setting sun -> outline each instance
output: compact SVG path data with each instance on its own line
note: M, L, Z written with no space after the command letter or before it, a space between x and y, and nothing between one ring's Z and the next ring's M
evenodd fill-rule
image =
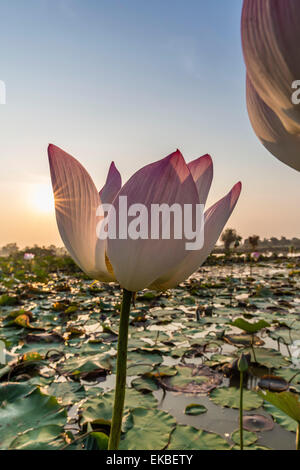
M31 187L29 197L29 202L32 208L36 211L45 213L49 213L54 211L54 201L52 189L50 184L41 183L39 184L35 184Z

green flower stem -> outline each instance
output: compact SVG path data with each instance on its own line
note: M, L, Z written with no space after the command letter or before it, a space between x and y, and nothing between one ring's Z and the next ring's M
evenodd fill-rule
M297 432L296 439L296 450L300 450L300 422L298 422Z
M126 382L127 360L128 331L129 325L129 317L132 297L133 293L124 289L121 309L118 342L117 362L116 385L112 422L108 448L108 450L118 450L120 440L122 420L124 407Z
M243 437L243 373L241 370L240 375L240 405L239 412L240 430L240 449L242 452L244 448Z
M256 354L255 356L254 341L254 333L252 333L251 336L251 347L253 355L254 362L257 363Z

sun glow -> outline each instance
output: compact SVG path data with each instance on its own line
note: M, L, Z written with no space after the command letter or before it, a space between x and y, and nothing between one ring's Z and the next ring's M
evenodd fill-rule
M51 184L41 183L39 184L35 184L31 187L29 197L29 202L32 209L38 212L50 213L54 211L54 199Z

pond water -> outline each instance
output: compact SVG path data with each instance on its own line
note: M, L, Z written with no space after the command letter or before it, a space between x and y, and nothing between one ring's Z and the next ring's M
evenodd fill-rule
M180 425L216 433L231 444L230 436L238 427L238 410L222 398L221 404L214 399L213 389L200 393L185 393L185 387L201 386L208 379L202 375L202 366L209 370L213 378L222 378L213 385L216 391L238 386L238 377L234 372L234 363L242 351L253 354L248 342L235 343L234 338L244 332L230 323L240 318L253 324L262 320L268 324L257 335L260 342L255 348L257 357L251 357L251 368L245 386L249 391L255 391L262 376L268 374L287 376L300 369L298 355L300 336L300 280L299 259L295 257L284 261L228 266L206 266L176 289L159 295L147 292L138 295L131 313L128 359L128 388L136 393L137 404L126 410L134 416L135 407L149 408L150 419L170 420L171 415L177 422L170 427L169 438L172 445L172 430ZM0 366L0 396L8 381L38 388L41 392L55 397L68 414L70 420L64 424L64 430L72 430L75 436L83 434L82 416L91 414L99 421L108 419L115 382L115 360L119 317L120 289L114 285L100 285L91 288L91 283L79 276L58 273L50 274L48 282L35 282L6 274L0 277L0 339L6 343L9 373L2 376ZM276 423L271 431L257 433L257 445L279 450L293 450L295 446L295 433ZM205 406L208 411L198 416L185 415L186 405L197 404ZM253 407L244 415L259 414L277 420L261 403ZM133 449L136 444L128 431L124 434L123 445ZM294 393L300 393L300 376L290 384ZM7 405L5 399L0 408L0 418ZM164 448L169 442L163 440L156 445ZM56 351L57 359L48 355L51 350ZM30 403L30 395L23 399Z

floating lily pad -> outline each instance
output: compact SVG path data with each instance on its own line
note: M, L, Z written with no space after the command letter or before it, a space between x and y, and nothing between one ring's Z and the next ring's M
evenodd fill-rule
M198 404L190 404L186 406L185 410L185 414L195 416L206 413L207 412L207 408L205 406Z
M244 354L251 353L251 361L254 362L256 357L256 360L257 363L270 369L275 368L282 367L286 367L290 362L287 358L283 357L281 353L273 349L267 348L254 348L255 355L254 359L253 351L250 347L249 349L243 350Z
M149 393L154 391L158 389L158 387L154 380L148 377L140 377L136 379L135 379L131 382L131 386L137 390L143 393Z
M288 390L289 386L285 379L276 376L270 375L265 375L259 380L258 385L261 389L267 390L275 392L282 392Z
M247 416L243 416L243 428L251 432L261 432L270 431L274 428L274 424L273 420L263 415L245 415Z
M162 365L158 365L160 366L157 366L150 372L146 374L147 376L157 378L167 377L171 377L177 374L178 372L176 368L172 366Z
M26 383L21 383L7 382L0 384L0 406L4 406L8 403L12 403L16 400L24 397L33 391L37 386Z
M215 388L222 383L222 375L206 366L195 367L186 365L188 366L176 366L177 373L178 374L170 378L164 378L160 380L161 385L168 390L177 392L188 393L207 393Z
M49 425L41 427L35 429L31 429L22 433L11 442L9 449L28 450L56 450L64 445L64 441L60 438L63 430L61 426L53 425Z
M66 422L67 415L66 410L62 409L55 398L44 394L38 389L36 389L28 396L16 399L13 403L9 403L1 409L0 407L0 448L8 448L18 434L32 429L36 429L50 425L54 425L62 427Z
M102 432L92 432L83 442L84 446L86 450L106 450L108 449L109 437L105 434Z
M243 440L244 446L249 446L253 444L258 440L258 436L253 432L250 432L246 430L244 430L243 433ZM231 438L234 443L240 445L240 430L238 429L231 434Z
M230 363L235 360L234 356L231 356L219 354L213 354L209 360L205 362L205 365L207 365L211 367L220 366L225 364Z
M218 435L213 433L207 432L203 430L199 430L193 427L185 425L177 425L175 429L172 433L170 443L166 449L171 450L229 450L230 446L225 439Z
M83 379L86 380L95 380L99 377L107 375L108 372L112 366L111 365L112 359L111 355L107 353L96 355L91 356L93 357L73 357L69 359L60 365L60 369L63 374L75 380Z
M54 395L57 399L60 404L64 405L70 405L76 403L85 397L85 391L83 386L77 383L71 382L66 382L64 383L52 383L47 391L50 395Z
M163 360L162 355L150 352L137 352L133 351L128 353L127 372L128 376L141 375L152 371L155 366L161 364ZM113 374L115 371L115 366L113 369Z
M290 345L292 344L294 339L300 339L300 335L295 334L291 329L287 328L279 328L274 331L269 332L269 336L276 341L280 340L281 342L285 344Z
M279 409L277 408L273 405L271 403L265 402L264 405L264 409L269 413L270 413L273 418L275 422L287 430L291 432L296 432L298 427L296 421L291 418Z
M143 408L136 408L130 413L131 424L129 430L122 437L119 448L121 450L163 450L168 443L170 434L176 423L175 419L169 414L160 410L156 410Z
M259 321L255 323L251 323L242 318L239 318L234 321L235 322L229 323L233 326L241 329L248 333L253 334L254 334L265 328L270 327L269 323L263 320L259 320Z
M210 394L210 397L215 404L226 407L239 409L240 403L240 393L239 389L232 387L227 388L221 388L213 390ZM244 397L243 406L244 410L249 410L256 409L261 407L263 403L263 399L256 393L252 391L248 390L244 390Z
M293 419L299 423L300 421L300 403L299 396L291 392L274 393L267 391L258 392L261 397L265 400L273 405L288 416Z
M246 334L245 333L243 334L229 334L224 336L224 340L227 342L232 345L240 345L246 347L250 347L252 344L256 346L262 346L265 344L263 340L261 340L258 336Z
M269 448L264 446L253 444L254 445L245 446L243 450L246 451L264 451L273 450ZM235 445L231 450L236 450L240 451L240 447L239 445Z
M281 369L277 369L273 372L278 376L281 377L287 381L287 382L291 382L293 384L300 384L300 371L299 369L285 368L279 368Z
M110 425L112 417L112 413L115 390L113 390L110 392L91 397L82 404L81 409L81 424L96 422ZM124 414L138 407L154 407L158 404L156 398L151 394L144 395L133 389L126 389L124 410Z

